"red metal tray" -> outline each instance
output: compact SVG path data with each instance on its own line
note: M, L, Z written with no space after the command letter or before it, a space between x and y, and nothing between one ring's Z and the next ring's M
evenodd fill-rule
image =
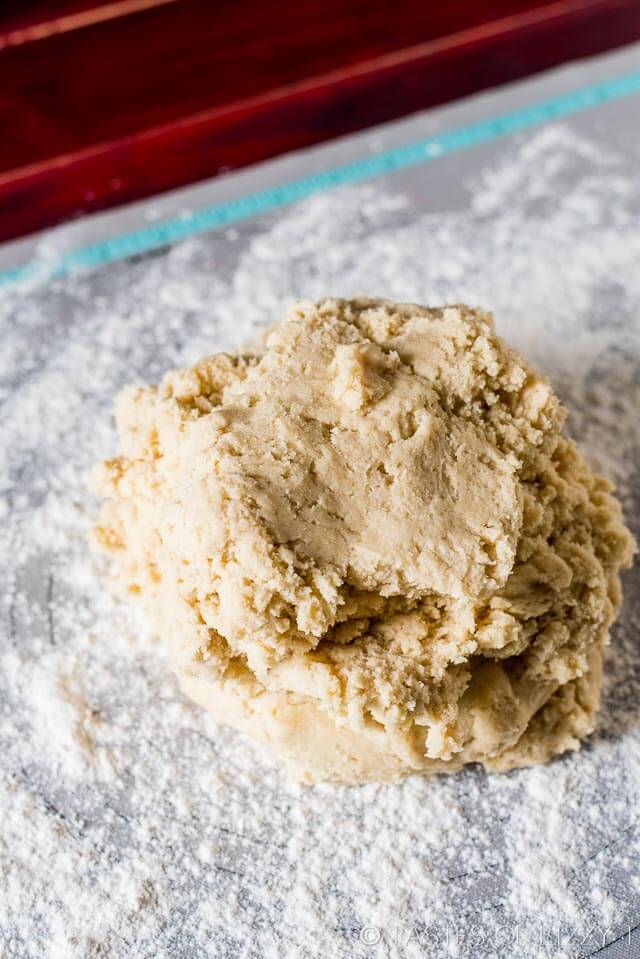
M0 18L0 240L23 235L71 217L140 198L400 116L640 38L640 0L450 0L446 3L396 2L389 0L244 0L125 0L41 2L4 2Z

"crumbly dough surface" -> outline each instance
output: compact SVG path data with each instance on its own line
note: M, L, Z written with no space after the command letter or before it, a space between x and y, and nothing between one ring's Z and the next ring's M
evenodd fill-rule
M300 302L253 349L234 355L216 354L191 369L169 372L158 387L124 389L116 403L120 455L95 469L95 489L106 498L96 539L117 555L121 584L141 597L166 644L182 689L218 717L268 744L301 780L354 782L457 769L470 761L498 771L542 761L577 745L592 728L600 692L603 648L620 600L619 569L630 562L633 545L607 481L591 473L572 441L560 435L564 413L549 384L496 336L490 314L460 306L433 309L381 300Z

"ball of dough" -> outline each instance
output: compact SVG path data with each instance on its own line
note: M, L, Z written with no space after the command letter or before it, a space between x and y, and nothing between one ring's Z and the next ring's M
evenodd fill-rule
M168 649L182 689L221 720L268 744L301 780L355 782L458 769L471 761L499 771L541 761L577 745L592 728L601 685L603 647L620 601L619 569L631 560L633 545L607 481L591 473L573 442L560 434L564 413L548 382L494 334L491 315L461 305L437 309L365 299L300 302L252 350L210 356L191 369L169 372L158 387L124 389L115 406L121 453L96 470L95 485L106 500L96 538L119 557L120 578L129 592L140 595Z

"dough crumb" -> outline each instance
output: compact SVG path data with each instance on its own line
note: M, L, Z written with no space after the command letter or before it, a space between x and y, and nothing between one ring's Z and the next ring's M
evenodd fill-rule
M573 748L592 730L600 694L603 649L621 600L619 570L630 564L634 546L608 482L590 471L574 443L561 434L565 414L549 384L495 334L491 314L461 305L439 309L362 298L298 303L255 347L241 354L210 356L189 370L169 372L158 387L126 388L115 402L120 454L94 469L93 487L105 500L95 539L117 558L121 588L140 597L167 649L183 691L222 720L269 744L299 780L357 782L455 770L472 761L499 771L542 761Z

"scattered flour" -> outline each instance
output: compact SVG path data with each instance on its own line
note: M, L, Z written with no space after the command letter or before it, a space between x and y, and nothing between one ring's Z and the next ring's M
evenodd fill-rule
M492 777L473 769L439 780L410 779L399 785L304 789L287 784L259 747L222 728L180 698L159 647L145 633L136 610L119 607L105 591L97 559L88 557L86 541L95 508L85 490L85 469L114 448L108 415L112 395L125 381L156 381L167 366L184 366L211 350L236 346L282 311L283 299L364 293L433 304L460 300L494 309L499 331L549 374L570 407L570 427L597 466L616 480L637 536L640 499L640 189L636 169L564 126L550 126L502 147L500 157L466 185L458 210L428 212L439 164L427 167L404 195L394 185L346 189L310 199L284 213L104 271L4 294L0 306L0 596L0 955L13 959L372 956L551 957L589 955L640 921L638 797L640 793L640 579L637 569L626 575L626 607L613 635L600 726L585 750L541 768Z

